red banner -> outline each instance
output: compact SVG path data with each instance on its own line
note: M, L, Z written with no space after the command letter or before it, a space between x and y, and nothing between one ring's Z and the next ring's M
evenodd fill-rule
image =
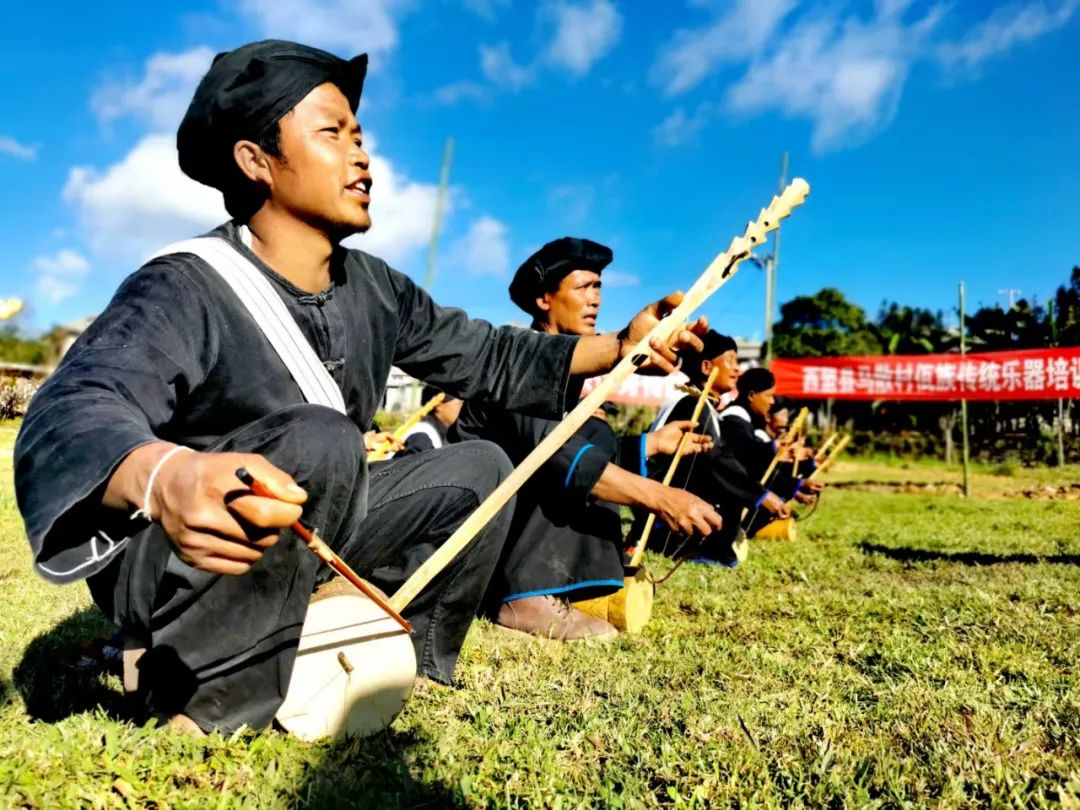
M826 398L864 400L1008 400L1080 398L1080 347L987 353L823 358L799 359L775 359L769 367L777 378L777 394L800 399Z

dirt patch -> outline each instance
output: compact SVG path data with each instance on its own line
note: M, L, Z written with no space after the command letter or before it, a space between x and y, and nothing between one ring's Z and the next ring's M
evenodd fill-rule
M954 482L928 481L896 481L863 480L859 481L836 481L828 483L832 489L885 493L907 494L950 495L960 496L963 492L962 485ZM1047 485L1024 488L1003 489L992 491L982 491L982 487L976 487L978 497L999 499L1024 498L1033 500L1066 501L1080 500L1080 482L1062 485Z
M909 494L962 495L962 485L951 482L897 481L862 480L860 481L839 481L829 482L829 488L836 489L873 492L881 492Z

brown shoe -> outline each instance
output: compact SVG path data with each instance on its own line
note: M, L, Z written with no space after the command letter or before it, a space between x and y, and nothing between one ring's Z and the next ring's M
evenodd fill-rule
M587 639L608 639L617 635L616 627L605 621L589 615L571 606L567 600L550 595L544 595L513 600L502 604L496 619L497 624L505 628L559 641L575 641Z

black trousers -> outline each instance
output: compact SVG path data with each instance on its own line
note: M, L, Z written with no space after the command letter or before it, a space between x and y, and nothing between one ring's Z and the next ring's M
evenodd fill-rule
M205 729L233 730L245 724L256 729L269 724L285 696L310 595L316 583L333 576L289 529L248 573L236 577L200 572L180 561L163 531L154 524L132 539L118 560L88 582L95 600L135 641L148 647L139 665L139 691L151 713L164 717L183 712ZM367 467L363 435L349 418L321 406L300 405L263 417L215 443L213 450L258 453L294 477L309 494L303 518L359 574L391 595L509 473L512 465L498 446L477 440ZM513 505L512 500L456 559L411 604L403 614L412 622L419 673L441 682L450 683L465 634L481 602L504 544Z

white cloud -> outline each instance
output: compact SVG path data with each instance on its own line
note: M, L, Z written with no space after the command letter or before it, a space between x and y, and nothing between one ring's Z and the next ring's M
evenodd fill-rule
M55 254L36 256L31 265L38 275L35 287L37 296L50 304L56 304L73 295L79 290L82 280L90 271L90 264L81 254L69 249L63 249Z
M460 101L467 100L482 103L490 100L492 93L488 86L479 82L468 80L462 80L439 87L431 94L430 101L442 106L452 106Z
M957 42L944 44L940 50L940 58L946 66L959 65L968 69L973 69L989 58L1006 52L1018 44L1028 42L1065 25L1080 5L1080 0L1065 0L1047 2L1038 1L998 8L985 20L976 26Z
M640 278L633 274L621 271L613 270L605 270L602 275L603 286L606 288L624 288L636 286L641 282Z
M373 178L372 199L370 206L372 225L368 232L350 237L344 244L349 247L358 248L385 260L391 265L399 268L418 256L428 244L432 233L438 194L438 186L412 180L397 171L389 159L372 154L370 170ZM365 135L367 149L374 151L374 142L370 135ZM453 198L451 194L445 210L449 211Z
M510 6L510 0L464 0L463 4L466 9L489 22L494 21L498 10Z
M557 211L562 219L571 225L583 224L591 212L595 198L595 188L591 185L582 183L559 186L551 189L548 193L548 200L549 206Z
M394 51L399 42L398 21L411 7L413 3L403 0L242 0L239 11L253 22L261 34L268 37L278 37L301 42L341 53L348 56L367 51L374 57Z
M665 146L674 147L695 141L700 132L708 123L716 112L717 105L707 101L698 105L689 115L682 106L678 107L663 121L653 129L653 135L657 142Z
M619 39L622 28L622 18L615 6L608 0L592 0L578 5L560 0L546 9L545 13L553 19L555 24L555 35L544 53L548 62L579 76L588 72L593 64L609 52Z
M472 223L467 232L452 243L447 251L446 264L452 268L459 268L469 275L482 276L504 277L508 274L510 266L510 251L507 239L508 230L505 224L491 216L483 216Z
M147 60L141 78L107 79L93 94L89 104L101 123L106 124L125 116L130 116L157 130L176 129L192 97L196 86L211 64L214 52L210 47L200 47L177 53L156 53Z
M95 254L136 262L168 243L204 231L227 219L220 193L188 178L179 169L173 135L153 134L142 138L128 154L115 164L103 170L82 166L71 168L63 193L63 198L73 206L81 230Z
M510 54L508 43L504 41L494 46L480 45L481 68L483 75L494 85L515 91L519 90L532 80L532 71L528 68L517 63Z
M23 144L11 137L0 135L0 154L5 154L23 160L32 161L36 159L37 155L37 148Z
M902 18L906 2L879 3L879 14L867 22L854 17L842 19L825 16L803 20L750 65L744 76L727 89L726 101L729 108L740 113L758 113L775 110L790 117L809 119L813 127L811 142L815 151L821 152L860 141L889 123L894 116L906 77L926 37L940 21L944 9L935 6L922 18L908 25Z
M662 86L668 95L681 94L695 87L720 65L742 62L760 53L785 18L795 8L796 0L736 0L726 6L726 11L708 24L696 29L686 29L678 31L672 41L662 48L658 59L652 70L653 81Z

